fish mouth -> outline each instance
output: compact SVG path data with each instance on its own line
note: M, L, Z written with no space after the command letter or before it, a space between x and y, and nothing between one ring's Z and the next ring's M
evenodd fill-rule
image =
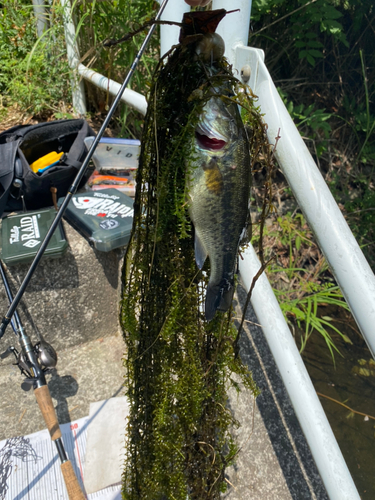
M196 139L199 146L204 149L216 151L223 149L226 146L227 142L223 140L208 136L200 133L196 131L195 134Z

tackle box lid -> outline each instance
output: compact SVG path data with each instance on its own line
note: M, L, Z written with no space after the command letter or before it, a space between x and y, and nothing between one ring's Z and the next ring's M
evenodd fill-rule
M66 209L64 217L79 233L87 239L91 246L100 251L107 252L119 247L126 246L129 241L133 222L133 200L128 196L116 189L111 188L98 191L88 191L77 193L73 196ZM61 204L64 198L60 198L58 203Z
M1 231L1 257L5 264L12 265L31 262L34 258L56 215L56 210L52 208L33 211L29 211L16 214L10 214L2 220ZM68 248L68 244L63 229L61 222L54 233L43 255L43 258L58 258L63 256Z
M92 159L97 171L119 169L134 169L138 168L138 161L140 150L140 141L131 139L105 138L101 138L94 153ZM95 138L94 136L88 136L84 141L87 149L89 150Z

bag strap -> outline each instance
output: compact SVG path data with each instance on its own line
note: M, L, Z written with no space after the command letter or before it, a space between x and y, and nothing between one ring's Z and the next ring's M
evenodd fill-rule
M0 145L14 141L23 136L23 132L20 134L21 129L22 131L28 129L33 126L27 125L17 125L0 133Z
M64 154L60 159L60 163L63 163L68 166L74 166L77 170L82 166L82 162L78 160L82 155L82 153L87 149L84 143L84 139L88 136L89 128L88 124L85 120L82 127L78 133L76 138L73 143L68 153Z
M3 190L0 196L0 216L2 215L6 206L10 192L12 187L12 183L14 178L14 167L17 148L18 142L10 142L12 143L0 144L0 184Z

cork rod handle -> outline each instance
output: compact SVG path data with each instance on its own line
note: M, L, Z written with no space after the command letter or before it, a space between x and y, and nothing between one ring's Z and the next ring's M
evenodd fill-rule
M62 437L61 432L50 393L47 384L34 390L35 396L53 442ZM68 494L69 500L86 500L72 466L71 462L69 460L61 463L61 469Z
M68 494L69 500L87 500L83 493L77 478L74 472L73 467L70 461L67 461L61 464L61 469L64 479L66 487Z
M41 387L34 390L35 395L40 409L45 421L52 440L54 441L62 436L58 421L49 390L47 384Z

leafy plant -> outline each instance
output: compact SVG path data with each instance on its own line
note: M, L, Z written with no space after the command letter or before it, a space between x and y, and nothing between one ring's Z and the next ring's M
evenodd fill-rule
M345 33L342 25L337 21L344 15L336 7L338 2L323 0L311 0L313 1L300 0L296 3L292 3L285 0L254 0L252 4L252 15L254 22L261 21L267 26L267 21L269 20L269 26L282 22L287 25L288 29L286 47L292 49L298 53L298 59L307 61L311 66L315 66L317 60L324 58L324 45L319 38L321 34L328 34L338 41L348 45ZM266 36L260 34L265 28L255 31L254 36Z
M321 314L321 307L326 306L334 306L349 310L341 292L330 274L325 260L317 246L302 214L298 213L293 214L289 213L283 216L271 216L269 223L265 227L263 246L265 250L265 259L275 258L268 267L267 273L281 308L286 319L293 329L298 328L300 349L302 353L313 331L319 332L324 338L333 358L336 348L331 335L332 331L342 336L349 343L349 339L334 326L332 318ZM259 234L256 232L253 238L254 243L259 243Z
M327 328L333 330L343 338L347 342L351 342L349 338L334 326L332 317L326 316L320 316L318 308L324 306L337 306L349 310L347 304L343 301L343 297L340 288L329 283L319 284L310 283L304 290L304 297L290 300L288 296L294 294L294 291L285 291L281 292L275 289L276 296L279 300L281 309L284 315L290 324L296 323L301 332L300 339L300 353L304 350L309 339L314 330L320 333L324 338L334 361L334 350L338 351ZM275 268L272 272L279 272L283 270ZM294 273L299 270L293 269Z
M315 103L308 105L302 104L296 105L290 100L288 100L288 94L279 88L278 91L284 102L288 111L302 135L306 136L317 142L316 151L318 159L322 154L322 153L327 151L327 142L330 136L332 129L329 120L332 116L332 113L327 113L325 109L315 109L316 107Z
M67 61L63 22L64 9L58 1L46 5L49 26L39 39L36 32L36 21L31 0L4 0L0 13L0 48L2 60L0 71L0 94L3 105L9 106L15 103L24 111L34 115L46 112L55 113L60 117L70 115L71 96L70 79L70 71ZM155 7L153 0L118 0L110 2L76 0L72 3L76 32L75 38L78 43L83 63L120 83L134 59L136 52L143 41L145 34L141 33L128 42L111 48L103 48L103 42L108 39L119 39L127 32L138 27L150 18ZM158 38L155 34L130 87L142 93L147 91L152 72L158 59ZM142 125L142 117L136 112L122 105L116 113L120 135L140 137ZM87 89L89 110L96 112L107 112L111 99L110 95L88 84Z
M38 39L36 31L36 22L33 12L32 1L4 0L0 12L0 49L2 62L0 72L0 94L4 102L8 105L15 103L21 108L31 114L36 114L48 111L58 111L64 101L64 108L70 101L69 72L66 56L66 52L61 19L62 11L60 5L53 3L49 9L54 22L48 30Z
M150 19L155 8L155 2L151 0L116 0L111 2L87 1L76 0L73 5L73 18L76 28L76 36L83 64L117 82L122 82L124 77L134 60L136 54L144 39L144 33L142 32L126 42L108 47L104 47L102 43L108 40L119 40L127 33L137 29ZM130 88L143 94L148 91L151 78L159 58L158 37L156 33L142 58L142 62L130 83ZM127 106L123 105L116 115L121 135L140 137L143 119L138 113ZM92 111L103 112L107 110L111 100L111 96L91 85L87 84L89 106Z
M369 181L368 175L362 174L358 174L353 178L344 178L344 182L336 173L330 183L330 187L336 199L340 200L340 204L345 213L348 224L370 264L373 266L375 262L375 186L373 182Z
M366 152L366 147L372 146L371 151L367 151L367 155L371 154L373 160L375 157L375 149L374 144L371 145L370 140L371 138L373 143L374 143L373 134L375 127L375 117L371 116L370 107L370 97L364 60L363 51L360 51L360 55L362 72L364 89L365 89L365 94L366 110L363 117L360 114L358 117L357 122L360 127L365 134L365 138L357 157L361 160L362 158L362 154ZM364 161L366 161L366 157L365 155ZM362 120L359 118L363 118Z

